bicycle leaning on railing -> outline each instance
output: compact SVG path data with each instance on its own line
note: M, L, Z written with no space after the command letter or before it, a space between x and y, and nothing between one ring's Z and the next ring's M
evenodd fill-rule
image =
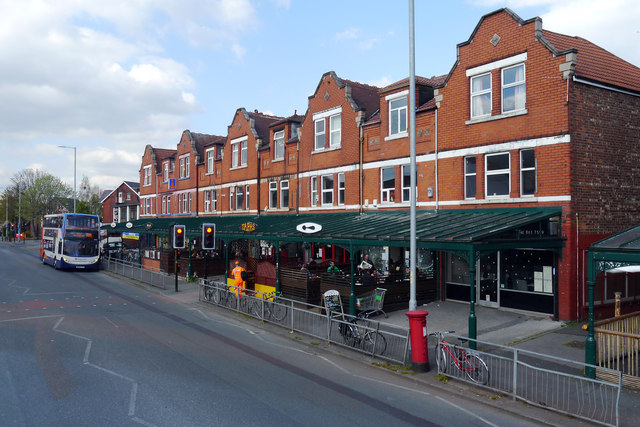
M237 306L237 297L234 292L229 290L225 288L221 288L216 286L204 286L203 292L203 296L204 300L212 302L217 305L219 305L235 309Z
M360 313L357 317L348 319L339 323L339 331L345 343L352 347L360 349L368 353L376 355L382 355L386 351L387 345L386 338L380 332L373 330L366 330L366 332L361 332L357 322L366 322L368 315L364 313Z
M443 336L456 332L454 331L447 332L436 332L429 334L437 337L437 343L435 347L436 364L440 373L452 372L454 368L466 374L470 380L478 384L487 385L489 378L489 371L486 364L476 351L448 343ZM468 340L460 338L461 344Z
M271 320L280 321L284 320L287 314L287 308L280 299L280 295L275 292L268 293L266 294L250 290L242 289L239 292L240 296L239 307L236 292L235 286L224 287L212 286L204 286L203 291L203 299L212 303L234 309L239 308L239 310L252 316L266 320Z

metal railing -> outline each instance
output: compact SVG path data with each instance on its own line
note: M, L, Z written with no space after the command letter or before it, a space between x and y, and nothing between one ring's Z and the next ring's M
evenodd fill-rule
M360 319L346 314L334 315L327 315L324 308L294 300L256 292L247 291L238 298L234 287L221 282L199 279L199 300L239 312L304 334L378 358L406 365L409 355L409 332L407 328L370 319Z
M587 364L543 354L467 338L451 334L446 336L476 343L477 351L470 350L466 347L449 343L445 344L453 354L458 354L458 349L462 348L470 354L474 354L484 361L488 369L488 378L485 385L471 379L465 370L451 365L443 369L438 368L438 373L511 395L515 399L522 400L530 404L606 425L617 426L619 422L619 406L622 383L620 371L606 370L613 382L599 379L591 379L583 376Z
M131 262L120 260L115 258L103 257L100 263L100 268L126 277L146 283L159 288L166 289L175 286L175 275L170 275L155 268L146 266L142 266L136 262ZM178 277L179 284L183 285L186 283L184 278Z
M621 371L623 375L623 385L636 389L640 389L640 313L632 313L596 323L594 329L597 351L597 362L600 367ZM596 372L599 378L607 373L599 368Z

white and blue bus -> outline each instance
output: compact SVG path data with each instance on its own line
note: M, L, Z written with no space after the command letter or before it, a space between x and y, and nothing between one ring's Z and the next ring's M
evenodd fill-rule
M43 216L42 234L40 254L42 262L52 265L55 269L99 269L99 238L100 224L99 217L95 215L79 214L54 214Z

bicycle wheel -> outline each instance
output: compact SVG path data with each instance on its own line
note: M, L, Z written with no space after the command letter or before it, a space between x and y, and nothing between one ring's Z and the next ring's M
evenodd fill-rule
M221 296L221 290L217 288L212 288L214 289L210 289L211 295L211 301L216 304L218 305L220 304Z
M446 373L450 364L450 360L449 355L446 348L440 343L438 343L435 348L436 363L438 368L438 372L442 373Z
M489 376L489 372L486 363L478 356L474 354L467 354L465 358L464 369L467 375L473 382L484 385L488 384Z
M354 331L355 325L348 323L340 323L339 328L341 334L345 343L350 346L355 347L357 338L357 333L358 332Z
M284 320L287 314L287 307L277 302L265 302L266 306L265 305L265 309L269 314L270 318L272 318L277 321L281 321Z
M362 343L363 350L369 353L376 355L382 355L386 350L387 344L386 339L381 333L374 331L370 331L365 334L363 338Z
M237 297L234 293L227 291L226 290L227 294L224 301L224 305L229 308L233 309L237 309L238 305L237 304Z

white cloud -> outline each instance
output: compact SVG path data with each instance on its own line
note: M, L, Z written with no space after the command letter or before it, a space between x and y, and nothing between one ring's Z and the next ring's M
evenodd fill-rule
M350 27L341 32L337 33L334 37L335 41L348 40L354 40L358 39L363 30L354 27Z

